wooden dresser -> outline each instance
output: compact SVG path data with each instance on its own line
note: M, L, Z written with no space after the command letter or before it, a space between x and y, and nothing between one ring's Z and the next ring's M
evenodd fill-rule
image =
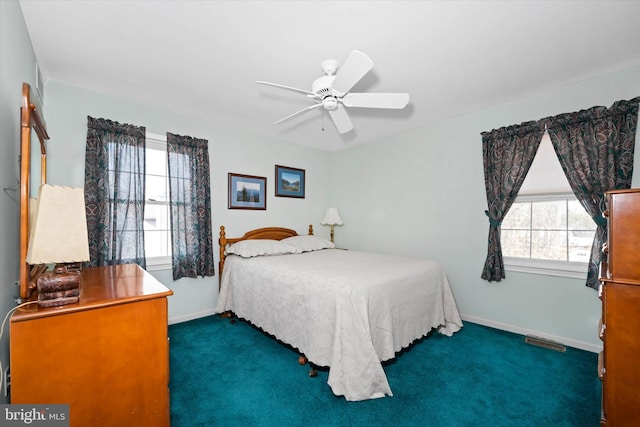
M600 265L600 297L602 301L602 318L600 330L600 336L604 343L603 349L599 359L599 375L603 382L602 393L602 409L601 426L615 427L622 426L640 426L640 189L609 191L607 195L608 210L604 214L608 219L608 239L602 250L608 254L608 260Z
M136 264L83 269L79 303L53 308L39 309L36 303L17 310L11 318L10 337L11 403L42 404L70 404L70 426L169 426L169 359L167 297L173 293Z

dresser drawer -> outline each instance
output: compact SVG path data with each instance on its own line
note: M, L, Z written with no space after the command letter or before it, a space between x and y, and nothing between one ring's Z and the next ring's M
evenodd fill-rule
M608 252L608 277L612 280L630 283L640 283L640 234L640 191L634 190L621 190L607 193L608 210L605 215L608 219L608 240L606 244Z

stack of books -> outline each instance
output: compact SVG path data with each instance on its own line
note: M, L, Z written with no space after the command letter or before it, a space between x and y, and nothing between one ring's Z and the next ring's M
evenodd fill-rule
M76 271L60 273L55 272L44 274L37 279L38 297L38 306L42 308L60 306L79 302L79 297L80 291L79 287L80 281L80 273Z

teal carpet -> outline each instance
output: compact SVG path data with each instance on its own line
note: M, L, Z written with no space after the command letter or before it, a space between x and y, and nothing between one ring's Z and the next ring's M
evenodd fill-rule
M307 377L308 367L297 365L297 353L245 322L230 323L225 319L212 316L169 326L170 356L171 423L172 427L219 426L450 426L519 426L599 426L601 384L596 374L597 354L569 348L562 353L525 344L522 336L470 323L451 338L435 334L418 342L384 367L394 396L359 402L348 402L332 393L326 382L329 372L320 370L316 378Z

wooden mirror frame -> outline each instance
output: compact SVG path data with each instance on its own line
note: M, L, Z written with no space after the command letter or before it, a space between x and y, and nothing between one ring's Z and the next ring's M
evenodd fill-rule
M30 226L29 221L29 205L31 188L30 184L31 162L31 142L32 129L34 130L39 140L41 156L41 185L46 183L46 142L49 138L42 112L42 105L38 96L31 97L31 88L29 84L23 82L22 89L21 123L20 164L20 245L19 258L20 266L19 297L21 301L30 299L36 287L36 277L44 271L47 266L35 266L31 269L26 260L28 248Z

